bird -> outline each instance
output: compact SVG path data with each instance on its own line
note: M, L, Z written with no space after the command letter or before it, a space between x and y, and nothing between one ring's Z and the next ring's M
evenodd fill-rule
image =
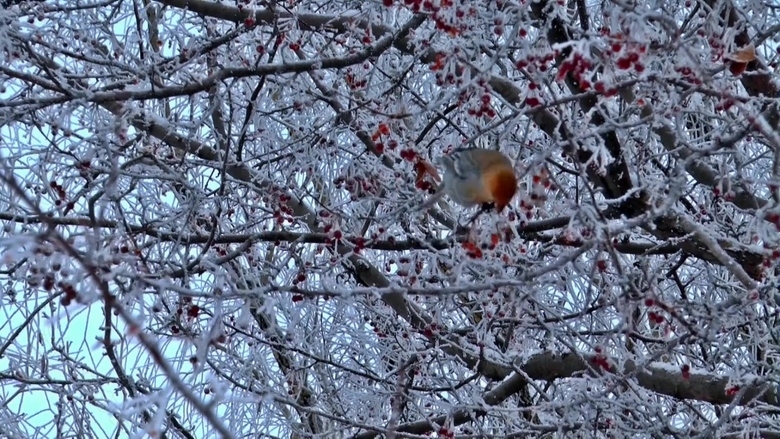
M518 183L511 160L499 151L479 148L464 148L453 151L450 155L441 157L439 161L445 169L443 180L443 188L452 201L464 207L472 207L476 205L482 205L484 209L495 206L496 211L501 212L510 202L517 190Z
M443 176L441 185L431 198L423 204L422 208L427 209L446 194L454 202L466 208L480 205L481 209L471 222L480 214L493 208L500 213L511 201L517 191L518 181L511 160L499 151L480 148L471 147L457 149L448 155L441 157L438 161L445 171Z

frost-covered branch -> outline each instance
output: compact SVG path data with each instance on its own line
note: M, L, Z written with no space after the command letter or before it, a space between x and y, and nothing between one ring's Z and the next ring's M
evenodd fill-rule
M684 373L680 368L661 363L651 363L646 366L639 366L629 361L616 377L624 376L649 390L681 400L696 400L719 404L730 404L738 394L740 398L735 404L742 405L758 402L780 408L780 398L776 385L765 379L753 379L745 377L741 386L733 382L730 378L688 369ZM605 371L601 369L599 356L591 354L542 352L533 356L520 366L523 374L513 373L494 389L481 395L486 406L496 405L515 395L525 383L524 374L531 379L550 382L566 379L583 373L596 379L601 374L611 375L615 370ZM399 432L422 434L437 430L445 421L450 420L457 425L486 415L489 411L476 407L459 407L451 414L400 425L395 429ZM380 430L355 435L353 439L366 439L378 437Z

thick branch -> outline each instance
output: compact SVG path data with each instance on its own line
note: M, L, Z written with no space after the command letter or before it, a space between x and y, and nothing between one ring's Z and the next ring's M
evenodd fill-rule
M731 404L735 397L729 392L735 388L730 378L717 375L691 371L687 378L664 363L652 363L646 368L630 362L623 367L621 375L630 376L641 386L656 393L682 400L690 399L715 404ZM598 368L595 355L572 353L561 354L552 352L544 352L534 356L519 368L531 379L550 382L575 376L583 373L593 376ZM396 431L417 434L422 434L432 431L435 425L441 425L450 418L456 426L488 413L483 409L460 408L450 414L397 426ZM762 379L742 384L747 386L737 404L743 405L756 401L780 408L780 400L776 387ZM487 405L492 406L500 404L520 390L527 383L522 374L514 373L492 391L483 394L483 399ZM368 439L378 437L379 430L355 435L354 439Z
M244 244L248 242L290 242L316 244L331 244L334 238L326 233L307 233L280 231L270 231L251 234L223 234L213 237L209 234L184 234L180 232L170 232L143 225L125 225L115 221L101 220L95 222L85 217L50 217L45 219L45 223L63 226L97 227L112 229L126 229L127 233L134 235L139 234L155 238L161 242L175 242L182 245L203 244ZM368 240L360 236L344 236L341 241L351 247L358 245L366 249L389 251L430 250L440 250L453 247L455 243L464 241L468 236L459 234L452 239L438 239L424 240L411 238L400 240L390 238L384 239ZM528 241L545 242L570 247L582 247L584 241L573 241L547 234L542 235L538 232L564 227L570 220L566 217L528 223L518 231L521 238ZM648 255L674 254L682 249L678 245L630 242L617 242L612 245L615 250L622 253ZM11 221L23 224L44 223L40 216L23 216L0 212L0 220Z

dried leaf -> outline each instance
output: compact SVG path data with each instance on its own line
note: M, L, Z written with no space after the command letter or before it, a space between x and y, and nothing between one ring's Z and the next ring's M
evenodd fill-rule
M435 167L427 161L421 159L418 163L420 164L421 170L431 176L437 183L441 181L441 177Z
M740 63L748 63L753 61L757 58L755 48L752 44L724 56L724 59L735 62Z

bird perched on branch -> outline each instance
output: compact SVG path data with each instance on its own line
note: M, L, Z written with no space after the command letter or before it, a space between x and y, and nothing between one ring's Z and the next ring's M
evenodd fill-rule
M499 213L507 206L517 191L517 179L511 161L503 154L495 150L474 148L456 150L449 155L443 157L439 160L446 170L443 179L443 188L453 201L465 207L482 205L485 210L493 205Z
M434 195L421 208L426 209L446 194L456 203L465 207L481 206L480 213L495 207L496 211L501 212L511 201L517 190L518 181L511 161L503 154L495 150L476 148L466 148L456 150L440 159L440 163L444 168L444 174L441 185Z

